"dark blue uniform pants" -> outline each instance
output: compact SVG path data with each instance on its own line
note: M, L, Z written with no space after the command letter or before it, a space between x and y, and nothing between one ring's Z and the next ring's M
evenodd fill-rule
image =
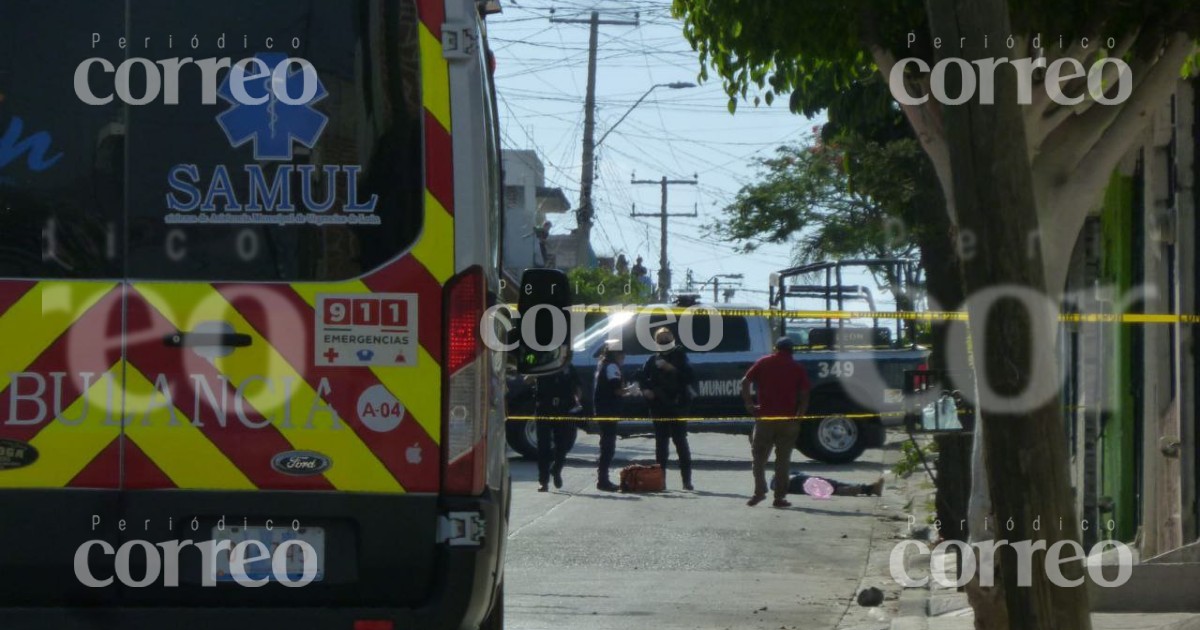
M599 439L598 482L606 482L610 481L609 470L615 455L615 447L617 435L617 427L615 421L599 421Z
M654 420L654 424L656 447L656 462L666 471L668 467L670 444L674 443L678 459L682 479L685 484L690 484L692 467L690 448L688 441L688 431L686 422L677 420Z
M551 473L560 475L569 449L571 434L577 430L574 422L557 420L537 420L536 425L536 430L538 457L538 475L539 483L543 485L547 484Z

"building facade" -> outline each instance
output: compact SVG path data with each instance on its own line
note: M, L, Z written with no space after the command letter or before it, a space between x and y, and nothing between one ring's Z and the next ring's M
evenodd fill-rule
M548 230L543 227L548 217L565 213L570 210L570 205L562 189L545 186L545 167L534 150L504 150L502 154L504 175L505 209L504 242L504 256L503 265L507 274L517 279L525 268L555 266L554 256L547 244L549 237Z
M1197 285L1200 268L1195 249L1200 242L1200 223L1196 221L1198 167L1196 158L1200 112L1196 81L1181 81L1174 96L1155 114L1143 138L1113 176L1103 204L1085 226L1075 249L1064 309L1087 313L1146 315L1133 322L1064 324L1059 344L1064 367L1063 401L1071 447L1078 513L1092 525L1084 536L1090 543L1105 537L1135 543L1142 558L1197 562L1200 516L1196 487L1200 486L1197 399L1200 377L1196 362L1198 324L1184 317L1200 313Z

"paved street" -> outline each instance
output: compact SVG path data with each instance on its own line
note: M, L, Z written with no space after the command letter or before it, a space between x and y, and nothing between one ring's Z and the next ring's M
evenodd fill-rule
M877 498L839 497L822 501L795 495L791 509L773 509L767 502L751 509L744 504L752 489L748 441L744 436L691 435L695 463L694 492L681 491L678 470L670 471L667 493L632 495L602 493L595 489L596 437L582 435L568 460L563 491L536 492L536 464L513 458L514 499L507 564L506 623L515 630L722 628L811 629L836 627L851 604L866 564ZM837 467L820 465L797 454L792 468L854 482L877 480L883 468L880 450L870 450L855 464ZM652 462L653 439L631 438L617 442L617 468L631 461Z

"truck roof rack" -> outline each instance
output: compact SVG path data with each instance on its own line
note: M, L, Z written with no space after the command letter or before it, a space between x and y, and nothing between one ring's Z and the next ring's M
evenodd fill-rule
M845 310L845 301L850 300L865 300L871 312L878 312L874 297L865 286L843 284L843 267L857 267L872 270L887 268L897 284L890 288L893 295L898 296L920 291L923 287L922 271L917 261L904 258L865 258L815 262L788 268L771 274L769 297L770 306L787 310L787 298L809 298L824 299L826 310ZM805 283L789 284L787 280L796 279L813 274L823 274L824 284L811 284ZM846 322L840 319L835 323L830 319L825 319L825 328L845 328ZM896 318L894 342L902 339L902 319ZM779 323L779 334L786 334L787 322L782 317ZM872 318L872 328L879 329L879 318ZM910 326L910 342L915 344L915 336Z
M788 297L811 298L821 298L832 297L836 299L841 298L864 299L868 304L870 310L876 312L877 308L872 293L869 288L861 285L842 285L834 287L828 287L821 285L787 285L784 289Z

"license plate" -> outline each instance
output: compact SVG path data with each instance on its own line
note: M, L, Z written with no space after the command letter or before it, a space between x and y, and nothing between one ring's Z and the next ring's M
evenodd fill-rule
M285 578L293 582L303 578L305 555L310 548L316 556L316 574L313 582L323 580L324 569L325 535L322 527L303 527L295 531L287 524L269 529L259 526L227 526L222 530L213 527L212 536L214 541L229 540L231 549L249 541L257 541L264 545L270 557L243 564L240 576L243 580L263 580L280 581L273 569L273 560L277 552L285 558L284 566ZM211 573L217 582L234 582L238 576L231 569L231 551L222 551L215 554ZM245 557L254 558L262 555L262 548L250 543L245 545ZM280 547L290 541L298 541L307 545L293 544L280 551Z

